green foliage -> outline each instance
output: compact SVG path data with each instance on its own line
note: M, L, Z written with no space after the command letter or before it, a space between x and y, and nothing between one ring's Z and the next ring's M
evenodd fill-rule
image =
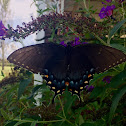
M0 86L1 86L0 93L0 122L1 126L55 126L108 126L106 125L115 126L123 126L126 122L125 115L126 117L126 63L123 63L103 73L95 74L93 79L90 83L90 85L96 86L92 92L83 91L81 94L82 103L80 103L77 96L72 96L71 93L66 90L62 96L58 95L55 99L55 103L52 104L53 93L46 84L44 80L41 85L34 86L33 81L33 76L30 72L26 71L21 74L20 70L15 72L12 76L1 81ZM93 10L93 6L89 6L88 9L86 5L86 0L75 0L75 4L82 2L86 8L82 8L82 10L78 10L75 12L82 12L86 14L84 16L87 22L82 23L82 26L78 25L74 22L73 24L66 22L62 26L63 22L55 25L57 26L51 29L51 34L49 37L50 41L56 40L56 42L60 42L60 37L64 40L72 40L76 37L80 37L81 42L86 41L90 43L94 43L107 45L120 50L126 53L125 39L120 38L120 34L121 35L125 34L125 28L126 16L123 11L126 7L126 6L122 6L123 2L120 6L115 2L117 5L116 12L121 12L124 17L119 18L117 17L116 20L112 20L110 17L104 18L102 22L98 22L93 16L96 12L96 10ZM56 5L52 6L48 6L48 8L43 10L39 8L41 4L37 4L38 0L34 0L35 5L38 9L38 14L42 15L46 12L50 11L56 12ZM36 101L35 99L36 94L41 92L42 96L39 100L40 106L35 105ZM110 83L103 82L103 78L107 76L112 76ZM62 34L58 36L54 33L60 28ZM64 26L65 25L69 27L70 31L66 32ZM47 26L50 28L52 23ZM1 71L1 75L4 76L4 75ZM74 30L75 27L78 30ZM108 39L106 36L108 33ZM115 17L120 14L115 15ZM96 27L93 26L96 24ZM40 1L43 2L43 0Z
M90 93L85 92L84 90L81 94L81 98L83 99L83 103L79 103L77 96L73 96L66 90L64 94L61 96L57 96L55 99L55 104L51 104L52 96L53 94L45 84L44 81L42 85L38 85L34 87L30 84L32 79L32 74L28 72L27 71L24 75L24 79L19 80L19 83L16 82L15 84L10 86L8 85L7 84L6 89L0 89L4 91L3 92L0 97L1 101L0 110L0 119L4 120L4 125L6 122L6 126L14 126L18 125L23 126L27 125L36 126L36 124L39 126L43 126L47 124L49 126L68 126L66 125L81 126L85 125L92 126L98 126L96 125L106 126L107 123L110 124L114 125L119 122L113 122L113 119L118 117L119 118L123 120L121 124L125 123L124 122L123 111L121 113L118 109L122 108L125 109L124 106L124 102L123 102L126 96L125 93L126 91L125 86L126 80L125 82L126 77L125 68L124 66L120 65L121 68L117 68L115 69L120 69L123 71L113 72L116 70L114 69L102 74L94 76L94 82L92 79L92 84L96 86L94 90ZM42 103L41 105L37 107L33 102L35 102L34 97L36 93L42 91L43 95L41 99ZM109 74L113 73L113 78L112 78L110 83L109 84L102 82L102 79L107 75L111 75ZM18 93L20 97L21 96L19 100L17 100L17 95ZM21 87L20 86L21 83L25 88ZM20 87L21 89L18 88ZM110 108L110 113L109 111Z
M109 41L115 33L119 30L126 21L126 19L123 19L123 20L116 24L110 32L108 38Z
M23 80L20 81L18 92L18 100L19 100L25 89L28 85L29 84L31 83L32 79L32 73L29 72L27 73L28 77L23 79Z
M112 117L114 116L115 110L116 110L119 103L119 101L126 92L126 86L124 86L120 89L118 89L118 90L114 96L113 96L112 100L112 104L110 110L109 116L108 123L111 124Z

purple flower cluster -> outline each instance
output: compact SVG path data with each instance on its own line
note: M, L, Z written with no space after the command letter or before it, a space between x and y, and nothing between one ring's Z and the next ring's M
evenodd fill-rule
M87 85L85 87L87 92L92 92L94 88L94 86L92 84L91 86Z
M55 13L51 13L53 14L46 15L42 15L42 16L35 19L34 20L32 16L32 21L27 24L24 22L22 23L23 27L22 27L18 25L17 25L16 29L14 29L11 27L8 28L6 36L3 36L3 38L10 38L8 39L13 38L15 40L20 39L18 38L22 38L24 39L29 35L35 33L35 32L43 30L43 29L46 30L50 28L53 32L53 28L54 29L58 26L62 27L63 28L67 27L70 23L72 24L74 23L74 19L70 16L68 15L70 14L63 15ZM1 28L0 30L1 32Z
M112 0L105 0L108 2L112 2Z
M71 45L74 46L81 44L80 40L79 42L79 37L76 37L74 41L71 42Z
M88 44L88 42L81 42L79 41L79 37L76 37L74 41L71 42L71 45L74 46L81 44Z
M75 40L71 42L70 41L71 46L75 46L81 44L88 44L88 42L81 42L79 41L79 37L75 37ZM65 44L63 40L61 43L60 41L60 44L66 47L67 46L66 42Z
M110 83L112 76L108 76L104 77L102 81L106 83Z
M6 31L6 34L2 34L1 33L3 39L8 38L13 38L15 40L19 40L17 39L22 38L24 39L29 35L34 33L38 31L44 30L45 31L49 29L51 30L51 34L55 28L60 28L61 31L66 31L64 30L70 26L75 30L73 31L79 35L79 37L84 36L85 32L94 32L100 35L101 33L102 35L101 31L104 31L105 33L105 29L109 29L105 27L107 26L103 26L102 24L92 21L92 18L90 18L83 16L76 18L78 19L73 18L71 13L65 14L64 15L55 13L52 13L48 15L42 15L42 16L35 19L32 18L32 21L26 24L27 23L23 23L23 27L22 27L18 25L16 29L13 29L10 25ZM0 33L1 32L3 33L3 29L0 29ZM62 36L64 36L63 34Z
M114 8L115 10L115 5L111 5L113 6L107 6L106 8L104 7L102 8L99 14L100 19L106 18L107 17L112 16L113 12Z
M115 5L111 5L112 6L107 6L106 8L104 7L102 8L99 14L100 19L101 19L108 17L112 17L110 18L115 19L111 16L113 15L113 10L116 8ZM108 5L110 3L111 4L113 4L111 2L113 1L111 0L105 0L109 3L106 3L102 2L102 4ZM120 4L125 1L123 0L116 0L116 2L118 2Z
M7 28L3 25L2 21L0 21L0 36L5 36L7 32Z
M60 44L66 47L67 46L66 42L65 44L63 40L61 43L60 41Z

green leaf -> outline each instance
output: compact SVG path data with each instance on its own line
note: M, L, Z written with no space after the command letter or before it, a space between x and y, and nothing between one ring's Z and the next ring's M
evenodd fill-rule
M8 28L9 30L11 26L8 24L8 26L7 24Z
M126 83L126 70L125 70L121 72L114 77L113 78L110 83L106 85L106 87L117 88L121 85L125 83Z
M118 105L119 101L126 92L126 86L124 87L123 87L117 91L119 92L115 94L113 98L112 103L110 110L108 122L110 124L113 116Z
M69 111L70 113L71 107L73 103L77 97L78 96L73 95L73 97L70 92L66 89L63 95L65 97L67 102L65 103L64 108L65 115L68 115L70 117L68 114Z
M90 85L92 85L98 81L99 81L99 79L104 77L110 74L109 73L108 71L103 73L97 74L95 74L93 79L91 80Z
M1 76L5 77L5 76L2 70L1 71Z
M100 95L103 94L104 90L105 92L104 87L95 87L91 93L90 98L96 98Z
M9 89L4 89L4 90L0 92L0 98L5 92Z
M8 114L6 113L7 112L2 109L2 108L0 109L2 116L5 118L3 119L9 120Z
M37 122L38 121L35 121L31 123L31 126L36 126Z
M84 122L84 120L82 116L83 115L79 115L79 125L83 124Z
M17 84L13 86L12 86L8 92L6 94L7 98L10 94L11 96L11 92L12 93L18 88L18 84Z
M32 90L32 92L31 95L26 99L31 99L34 95L34 93L38 91L42 86L43 85L39 85L35 86Z
M33 73L31 73L31 72L27 70L26 73L26 75L30 78L32 78Z
M94 123L84 123L79 126L96 126L96 124Z
M109 41L111 38L118 30L126 21L126 19L123 20L116 24L112 30L110 32L108 37Z
M51 38L48 40L53 41L53 39L55 35L55 29L52 30Z
M19 100L21 96L24 92L25 89L28 85L28 83L29 85L32 80L32 78L28 78L30 79L24 79L20 82L19 86L18 95L18 100Z
M112 47L122 51L125 53L126 53L126 47L122 46L124 45L116 44L110 44Z
M20 126L18 125L22 124L27 122L18 122L13 126Z

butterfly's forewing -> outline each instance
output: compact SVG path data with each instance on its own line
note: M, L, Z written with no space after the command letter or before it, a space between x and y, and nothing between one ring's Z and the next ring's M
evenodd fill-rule
M74 81L79 80L82 78L86 71L89 71L92 67L93 69L93 65L91 61L87 55L83 48L84 46L82 48L78 48L82 46L80 46L78 47L77 45L75 48L74 46L71 52L71 56L69 68L70 70L69 76L71 80L76 80Z
M101 45L97 44L87 44L83 45L79 45L74 48L73 53L76 54L77 52L78 56L76 63L75 65L73 61L76 59L74 59L74 55L73 54L73 58L72 58L70 66L71 66L71 69L76 69L74 70L73 70L74 72L77 68L78 70L78 72L79 70L81 74L83 70L90 68L91 65L92 67L96 69L94 70L98 73L103 72L109 69L110 68L122 63L126 61L126 55L122 52L121 51L111 47ZM80 67L76 68L73 67L78 65L80 65L78 64L82 65ZM84 66L88 65L87 66L87 67Z
M60 79L65 78L66 76L66 69L67 67L65 58L66 56L65 51L65 47L62 46L54 43L43 43L41 44L33 45L22 48L17 50L11 54L8 58L8 60L12 63L17 64L15 65L21 66L35 73L38 73L43 74L43 70L45 69L49 69L47 70L52 73L52 74Z

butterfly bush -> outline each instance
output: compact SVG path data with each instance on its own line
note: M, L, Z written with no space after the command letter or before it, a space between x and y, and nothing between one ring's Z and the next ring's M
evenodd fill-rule
M33 100L29 102L28 99L25 109L22 103L26 103L27 94L23 95L24 99L25 100L21 99L22 101L12 103L10 100L9 106L4 104L9 101L1 98L1 103L4 107L4 112L1 108L1 113L5 112L3 113L10 115L6 118L2 115L0 116L2 120L2 125L6 124L9 119L10 125L14 123L15 125L19 125L19 122L23 122L23 121L27 123L27 114L29 118L28 123L32 125L32 124L37 126L45 124L46 125L74 125L72 126L79 125L99 125L97 126L106 125L110 125L106 122L108 122L109 118L113 116L112 120L110 120L113 126L119 125L121 126L125 125L126 120L125 119L125 108L124 103L126 96L122 97L120 96L124 94L125 84L125 77L121 73L125 73L125 69L120 73L120 69L116 68L109 71L105 71L108 72L107 76L103 77L106 73L94 75L94 80L92 81L93 85L86 85L84 88L87 90L81 94L81 98L83 99L82 103L78 103L78 101L74 101L74 99L65 98L64 96L61 96L62 101L63 102L59 101L62 107L61 108L57 100L53 107L53 105L48 103L53 93L47 91L48 97L45 96L46 92L44 89L44 96L42 100L42 105L40 106L34 107ZM53 42L59 38L63 38L59 41L62 46L67 46L65 39L73 46L85 44L90 43L102 43L98 38L98 36L101 40L106 42L106 44L110 45L114 43L122 46L123 41L120 37L121 33L125 34L125 26L121 27L112 39L112 43L108 44L106 40L107 39L106 35L110 34L110 31L117 23L126 18L125 10L126 10L125 0L102 0L103 6L99 12L95 13L95 11L86 10L82 16L74 18L71 13L57 14L59 13L51 13L48 15L42 15L37 18L31 18L31 22L27 23L23 22L21 26L17 25L15 29L11 26L9 24L7 29L0 20L0 39L5 39L7 38L15 40L13 41L18 41L18 39L22 38L24 39L31 34L36 33L42 30L46 31L50 30L51 36L53 32L57 32L53 37ZM100 21L98 21L93 18L93 13L100 17ZM117 75L119 78L119 80L111 81ZM10 92L10 95L17 99L17 96L12 94L15 92ZM103 86L107 84L112 87L110 90L107 86ZM16 107L16 111L11 110L12 107ZM27 91L31 92L31 87L29 91L30 84ZM18 118L15 122L15 117L19 117L19 120ZM104 85L102 85L100 80L102 80ZM117 109L114 114L114 109ZM2 80L1 85L4 84ZM8 112L8 110L9 109L12 111ZM37 122L34 122L36 118ZM113 84L110 82L115 82ZM44 85L42 85L42 90ZM19 113L21 113L20 118ZM114 89L113 90L113 85L114 85ZM12 106L10 106L11 102Z
M50 29L52 32L55 28L59 28L62 32L63 31L67 28L68 33L69 32L73 32L73 34L79 36L79 37L83 37L85 33L90 32L94 32L100 35L104 34L100 31L106 31L107 34L107 27L102 25L102 23L99 23L91 20L93 19L88 17L82 16L77 18L73 18L71 15L71 13L65 13L64 15L56 13L51 13L48 15L43 15L35 19L32 16L32 21L26 24L24 21L22 24L24 26L21 26L17 25L16 29L12 29L14 28L8 25L8 29L6 31L6 35L1 38L2 39L9 38L9 39L13 38L15 41L19 39L19 38L23 38L24 39L31 34L35 33L42 30L46 31L46 30ZM64 35L65 34L61 35L64 36Z
M53 32L53 30L57 28L59 30L64 33L59 37L63 36L65 39L64 35L70 32L73 32L74 38L77 37L83 38L87 33L89 34L93 33L97 35L102 39L107 33L108 35L110 24L111 26L111 22L112 21L108 20L105 22L99 22L88 16L80 16L74 17L73 18L72 13L65 13L67 12L63 13L65 14L51 13L47 15L42 15L39 17L35 19L32 16L32 21L28 23L23 22L22 25L24 26L21 26L17 25L16 29L12 29L14 28L9 25L8 24L8 28L5 28L4 33L5 34L1 34L1 39L9 38L9 39L13 38L14 41L16 41L21 38L25 39L29 35L37 32L43 30L45 31L49 29ZM110 17L113 19L114 10L118 8L120 5L120 4L124 2L124 0L117 0L115 1L116 5L112 4L115 3L111 0L106 0L107 3L103 3L104 5L99 14L100 19L102 19ZM2 27L6 27L5 26L0 23L1 28ZM3 33L3 29L0 29L0 33ZM118 19L115 23L119 21ZM65 34L64 32L65 30Z

